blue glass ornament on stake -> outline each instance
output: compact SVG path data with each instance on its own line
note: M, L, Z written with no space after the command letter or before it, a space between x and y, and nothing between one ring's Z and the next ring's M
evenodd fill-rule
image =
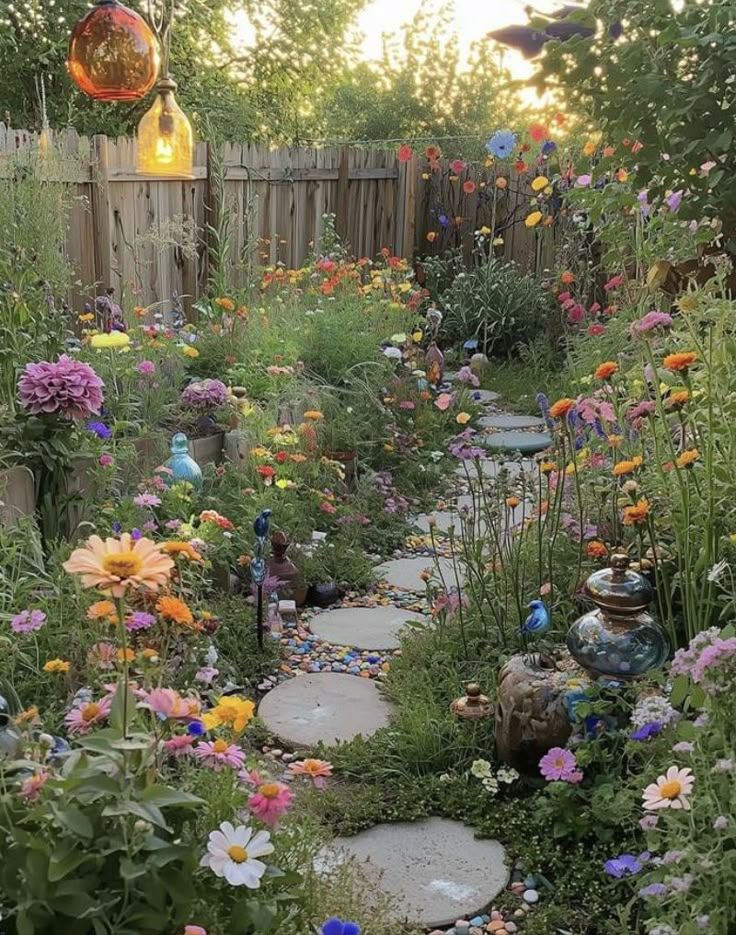
M171 474L166 476L166 481L169 485L183 481L189 482L197 491L201 490L203 481L202 469L189 453L187 434L179 432L172 437L170 448L172 455L166 462L165 466L170 470Z
M269 531L270 518L272 514L272 510L266 509L259 514L254 522L254 531L256 539L255 555L250 565L250 570L253 583L256 589L257 603L257 641L259 649L263 649L264 634L263 629L263 585L266 577L267 567L265 556L266 543Z

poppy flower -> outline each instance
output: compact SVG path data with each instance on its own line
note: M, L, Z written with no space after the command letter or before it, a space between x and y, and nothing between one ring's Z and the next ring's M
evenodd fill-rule
M549 134L548 127L540 123L536 123L529 126L529 133L530 137L534 142L541 143Z
M476 189L475 183L471 180L466 180L463 185L463 189L466 194L472 194Z
M403 144L399 147L398 154L398 158L400 162L408 162L411 158L413 153L410 144Z
M459 174L465 170L466 166L464 161L457 159L451 163L451 169L454 174Z

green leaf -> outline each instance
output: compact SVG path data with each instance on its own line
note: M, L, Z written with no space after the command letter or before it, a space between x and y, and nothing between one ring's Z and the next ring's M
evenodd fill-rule
M162 808L169 806L185 806L192 807L204 804L204 800L192 794L165 786L159 785L152 785L145 790L140 797L140 801L146 803L152 803Z
M684 675L679 675L674 679L670 697L671 704L676 707L681 707L689 693L690 685L690 681L688 677Z
M79 850L71 849L65 853L56 855L51 858L48 869L48 878L49 882L57 882L77 868L88 858L88 854Z
M91 839L94 835L94 828L89 818L78 808L71 806L62 808L57 805L53 804L50 807L58 822L67 830L80 837L87 839Z

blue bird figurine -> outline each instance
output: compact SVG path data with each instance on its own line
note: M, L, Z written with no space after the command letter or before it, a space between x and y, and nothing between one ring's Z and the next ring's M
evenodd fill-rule
M259 514L254 522L254 531L256 536L260 539L265 539L269 531L269 520L272 514L271 509L266 509Z
M540 600L534 600L528 605L532 612L530 613L522 627L522 634L540 634L545 632L550 628L551 622L549 611L544 602Z

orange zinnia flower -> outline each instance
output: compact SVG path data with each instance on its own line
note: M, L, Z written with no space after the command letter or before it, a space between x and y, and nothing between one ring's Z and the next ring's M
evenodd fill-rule
M679 468L686 468L691 466L700 459L700 452L696 449L688 449L681 453L677 459L676 463Z
M314 785L318 788L323 786L327 777L331 777L333 768L329 762L323 760L311 758L306 759L293 763L289 767L289 772L293 775L305 775L312 779Z
M570 271L564 271L560 277L561 281L564 285L568 285L572 284L575 280L574 274Z
M676 410L681 408L689 401L690 395L687 390L678 390L670 394L665 401L665 404L668 409Z
M116 598L122 597L128 588L145 588L149 590L156 590L168 581L173 564L172 560L161 552L159 545L144 537L135 542L127 532L118 539L109 537L103 541L99 536L93 535L87 541L84 547L76 549L63 566L68 573L80 575L82 587L87 588L94 587Z
M600 540L592 540L587 544L586 549L587 556L590 558L605 558L608 554L608 550L605 544Z
M219 297L215 299L213 303L228 311L233 311L235 308L235 302L231 299L227 297Z
M575 405L575 401L570 398L562 398L550 406L550 415L554 418L562 418L566 416Z
M115 605L110 601L104 600L93 603L88 609L86 615L88 619L93 620L102 619L110 616L116 613Z
M172 555L182 555L191 561L199 562L203 561L201 554L194 549L190 543L181 541L167 541L162 546L162 550L166 553Z
M686 372L696 360L698 356L696 352L680 352L666 356L663 363L664 368L672 372Z
M521 502L518 497L513 496L509 496L511 497L506 498L506 506L513 509L517 507Z
M597 379L604 380L608 379L616 373L619 369L618 363L611 361L605 361L596 368L594 375Z
M637 525L644 523L649 515L650 509L649 501L645 498L641 498L636 505L625 508L623 512L623 523L628 526Z
M189 625L193 623L193 616L191 611L187 604L181 600L170 595L165 595L160 598L156 604L156 608L163 618L176 622Z
M552 473L557 470L557 466L555 462L551 461L542 461L539 466L540 471L544 475L548 475Z
M634 472L638 466L634 460L623 460L615 465L612 471L613 475L617 477L627 475Z
M435 160L439 158L440 154L440 149L435 145L429 145L425 150L425 154L428 160Z

